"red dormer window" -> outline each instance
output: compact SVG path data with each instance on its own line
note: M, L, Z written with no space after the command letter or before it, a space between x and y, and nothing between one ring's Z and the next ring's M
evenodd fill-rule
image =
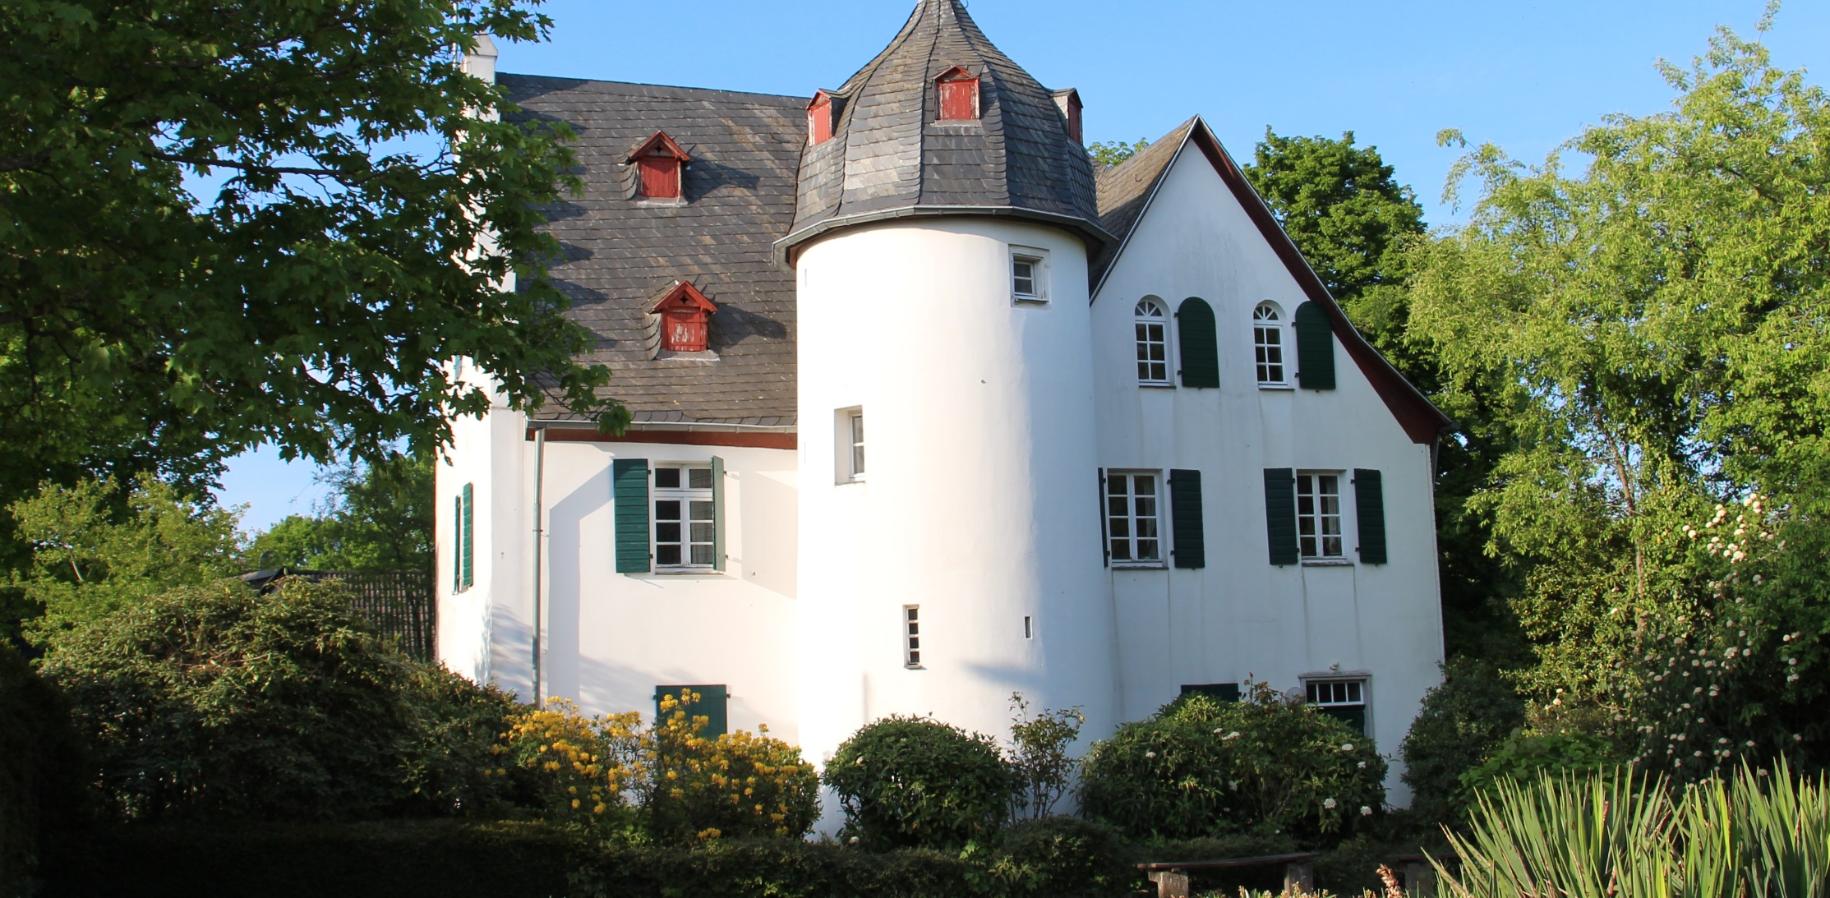
M939 121L961 120L977 120L980 116L979 89L980 79L963 67L957 66L940 75L936 80L939 104Z
M825 90L819 90L808 106L807 115L809 145L819 145L832 137L834 129L834 108L833 96Z
M1083 142L1082 121L1083 104L1076 89L1069 89L1055 92L1054 97L1058 106L1064 117L1068 136L1077 144Z
M709 347L709 317L718 310L690 281L680 281L649 311L660 318L660 351L678 353L706 352Z
M628 154L625 162L638 167L637 197L645 199L679 199L683 197L683 174L685 165L692 160L679 144L664 132L658 131Z

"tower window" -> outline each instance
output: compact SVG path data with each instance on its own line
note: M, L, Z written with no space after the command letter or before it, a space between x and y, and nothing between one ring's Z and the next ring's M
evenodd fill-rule
M1281 386L1286 384L1282 336L1283 328L1278 308L1273 303L1266 302L1258 304L1253 313L1253 333L1257 381L1264 386Z
M1022 303L1046 303L1048 295L1046 252L1042 250L1012 247L1011 256L1011 276L1013 300Z
M919 625L919 605L906 605L904 609L903 629L905 658L905 667L916 668L921 667L920 623Z
M1160 386L1170 385L1167 363L1167 318L1163 305L1153 297L1146 297L1137 304L1134 310L1134 329L1138 382L1143 385Z
M628 154L624 164L635 165L638 171L635 196L639 199L660 200L677 200L683 198L683 172L691 157L665 132L657 131Z
M938 119L942 121L957 121L976 120L980 117L979 78L960 66L956 66L936 78L939 110Z
M861 406L837 410L835 414L835 451L836 473L835 482L840 484L860 482L865 479L866 464L864 418Z

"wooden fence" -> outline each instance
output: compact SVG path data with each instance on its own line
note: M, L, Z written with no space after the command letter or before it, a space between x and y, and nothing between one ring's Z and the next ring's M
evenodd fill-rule
M415 659L429 662L436 659L436 615L435 594L430 572L407 570L383 571L324 571L281 568L247 573L240 578L252 587L265 591L281 578L296 577L316 582L336 582L345 587L351 595L353 609L381 635L394 643L406 654Z

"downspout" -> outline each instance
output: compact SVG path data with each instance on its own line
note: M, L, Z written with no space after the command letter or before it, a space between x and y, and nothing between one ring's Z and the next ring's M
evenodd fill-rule
M533 617L532 636L532 694L536 706L544 705L543 671L542 666L543 649L542 642L544 601L542 580L543 564L543 476L546 429L542 424L535 424L535 433L532 577Z

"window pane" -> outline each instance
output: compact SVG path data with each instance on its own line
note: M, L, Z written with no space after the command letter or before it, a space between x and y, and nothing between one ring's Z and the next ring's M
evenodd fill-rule
M658 565L665 566L678 566L681 562L681 553L678 545L656 545L656 560Z
M865 473L865 449L862 443L854 446L852 454L852 469L854 475L860 475Z
M690 556L692 565L712 565L714 561L712 545L694 544L691 548Z
M689 503L692 520L696 523L710 523L714 518L714 503L709 500L694 500Z
M657 488L668 489L680 487L680 469L672 467L661 467L655 469L655 483Z
M675 521L681 520L681 502L677 500L657 500L655 505L656 520Z
M1130 544L1128 539L1114 539L1111 543L1111 548L1112 560L1117 561L1128 561L1132 560L1130 552Z
M658 522L656 526L656 541L662 543L680 543L681 525L676 522Z
M693 522L690 528L692 542L710 544L714 538L714 525L710 523Z
M693 468L688 470L689 486L694 489L710 489L712 485L712 471L708 468Z
M1158 560L1158 545L1156 539L1148 539L1140 537L1137 542L1137 548L1138 560Z

